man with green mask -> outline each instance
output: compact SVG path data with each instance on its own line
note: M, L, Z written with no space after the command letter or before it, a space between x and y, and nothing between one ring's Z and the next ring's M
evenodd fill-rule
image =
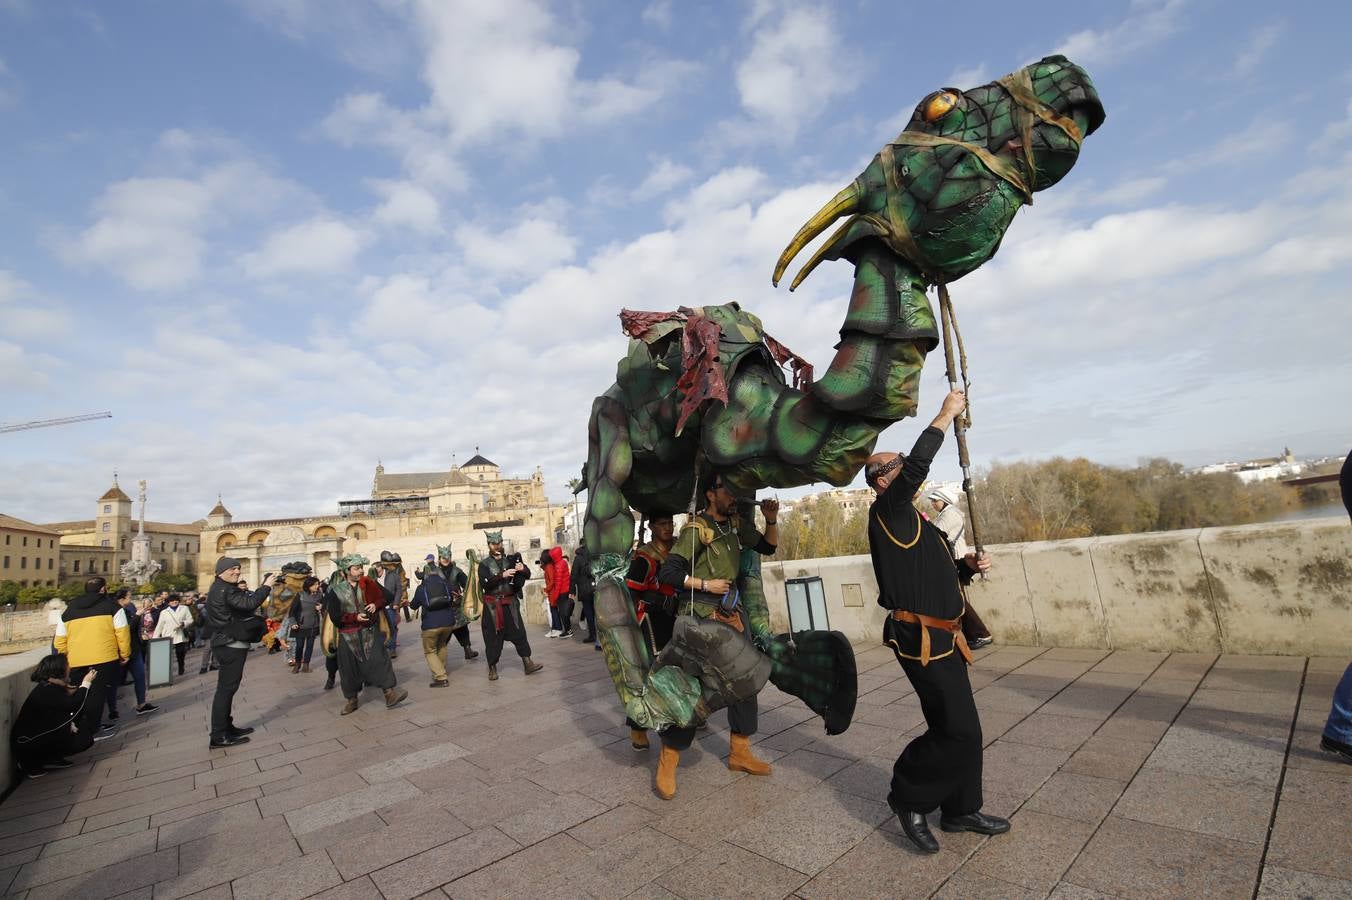
M478 572L483 593L484 614L481 621L487 656L489 680L498 680L497 664L505 641L511 641L522 659L525 672L529 676L543 668L543 664L535 663L531 658L531 651L520 609L521 589L530 576L530 571L518 554L505 555L502 532L498 530L485 532L490 554L479 563Z
M675 613L720 622L745 635L752 624L742 601L739 580L743 570L743 550L752 550L761 555L773 554L778 537L777 524L778 500L768 499L760 504L767 526L763 536L755 527L752 509L739 519L737 512L739 500L717 472L704 485L702 510L683 527L658 576L660 582L675 589ZM728 707L731 749L727 764L729 769L763 776L771 774L771 766L751 753L750 738L758 728L758 704L754 697ZM663 744L655 780L655 792L664 799L672 799L676 790L675 775L680 752L691 745L695 727L668 727L659 733Z
M431 687L448 687L446 664L447 648L452 635L460 642L466 659L475 659L479 654L471 648L468 625L469 620L464 611L465 590L468 584L468 575L453 562L452 547L438 545L435 559L429 559L418 575L421 583L415 592L411 605L413 609L421 610L422 647L432 678Z
M407 697L407 690L399 689L386 646L386 639L382 632L387 629L382 612L392 599L384 587L362 573L370 560L354 553L337 559L337 569L330 579L324 602L325 611L336 630L336 652L341 686L347 702L341 714L348 715L356 711L363 686L369 684L383 690L387 708L395 706Z

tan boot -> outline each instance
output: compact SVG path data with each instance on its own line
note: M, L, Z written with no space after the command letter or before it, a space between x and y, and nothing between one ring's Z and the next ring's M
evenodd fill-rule
M523 660L523 667L526 675L532 675L544 668L543 664L534 662L530 657L525 657Z
M311 669L310 664L304 663L301 669L302 673L310 673Z
M408 697L408 690L397 688L398 687L384 690L384 696L387 708L392 708Z
M650 745L646 730L640 729L631 729L630 732L632 748L637 751L649 750Z
M498 680L498 676L497 669L496 665L489 665L488 670L488 680L493 681Z
M358 698L354 697L348 699L340 714L345 716L353 713L358 710L359 703Z
M732 733L730 737L730 753L727 765L730 770L739 771L758 776L767 776L771 774L771 765L757 758L751 751L749 737L742 734Z
M659 797L665 800L673 800L676 790L676 770L679 762L680 752L670 747L664 745L661 750L654 783L654 790Z

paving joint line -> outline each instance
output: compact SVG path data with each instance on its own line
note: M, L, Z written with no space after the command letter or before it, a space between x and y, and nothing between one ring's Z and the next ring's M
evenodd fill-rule
M1094 827L1094 829L1067 868L1066 872L1070 871L1083 853L1085 847L1088 847L1097 836L1105 822L1112 816L1113 812L1120 803L1122 798L1130 788L1135 779L1139 774L1141 769L1150 756L1146 757L1133 773L1131 778L1126 783L1126 787L1109 808L1103 817ZM1197 692L1206 678L1213 671L1223 654L1218 653L1211 663L1198 679L1196 684L1180 708L1169 721L1169 726L1159 740L1155 742L1150 755L1152 755L1168 732L1172 728L1183 711L1187 710ZM1175 654L1171 652L1162 660L1155 670L1152 670L1151 676L1147 676L1146 681ZM1183 829L1173 829L1176 830L1183 831ZM1157 826L1160 827L1171 827L1169 826ZM1141 683L1144 685L1145 681Z
M1305 657L1301 678L1292 715L1281 769L1273 798L1272 808L1265 835L1252 897L1256 900L1260 891L1267 857L1276 820L1294 738L1303 700L1303 695L1309 669L1309 657Z

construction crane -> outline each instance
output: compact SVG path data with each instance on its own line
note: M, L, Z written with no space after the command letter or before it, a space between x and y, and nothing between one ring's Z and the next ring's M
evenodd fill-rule
M97 413L26 422L10 425L0 425L0 433L14 432L69 424L97 419L111 418L113 413L107 411Z

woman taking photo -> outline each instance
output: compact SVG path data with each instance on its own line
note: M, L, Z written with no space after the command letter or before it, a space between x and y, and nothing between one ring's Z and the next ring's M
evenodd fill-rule
M310 672L310 663L316 638L319 633L323 594L322 583L318 577L310 576L304 580L301 591L293 602L287 617L295 623L291 629L290 636L295 655L292 669L293 673Z

